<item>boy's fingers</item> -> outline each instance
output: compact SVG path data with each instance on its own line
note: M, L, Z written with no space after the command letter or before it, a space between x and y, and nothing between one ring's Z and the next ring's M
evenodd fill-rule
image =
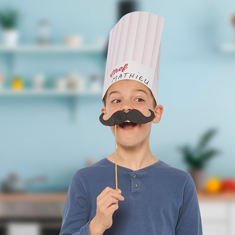
M110 191L111 188L107 186L98 196L100 198L101 198L109 191Z
M105 203L110 196L116 198L118 200L124 200L124 198L121 194L121 190L119 189L113 189L109 187L106 187L97 198L97 202L99 199L99 203L102 205L103 204L107 204Z
M124 200L124 197L119 193L115 190L114 189L108 190L104 196L99 199L99 203L102 205L110 206L108 204L111 202L108 200L111 196L112 197L118 200Z
M117 192L120 193L121 193L121 190L120 189L116 189Z

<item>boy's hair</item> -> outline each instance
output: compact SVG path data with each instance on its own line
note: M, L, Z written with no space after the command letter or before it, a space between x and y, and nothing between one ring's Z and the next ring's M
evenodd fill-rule
M152 93L151 91L151 95L153 99L153 108L154 106L154 109L157 104L152 94ZM107 91L103 99L104 106L106 107L106 99Z

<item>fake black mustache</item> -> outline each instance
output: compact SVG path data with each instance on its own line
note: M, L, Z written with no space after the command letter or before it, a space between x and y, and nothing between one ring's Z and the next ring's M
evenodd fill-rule
M150 109L148 109L151 113L152 114L148 117L144 116L140 111L136 109L132 109L127 113L121 110L115 112L108 120L104 120L103 117L104 113L101 114L99 118L100 122L104 125L109 126L119 125L123 123L127 120L128 120L133 123L138 124L143 124L147 123L151 121L155 118L155 116L154 112Z

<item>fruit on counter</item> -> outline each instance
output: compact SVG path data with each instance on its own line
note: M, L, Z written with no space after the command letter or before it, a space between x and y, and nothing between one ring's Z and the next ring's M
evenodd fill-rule
M221 182L221 190L224 192L235 192L235 179L231 178L224 178Z
M207 180L206 185L206 191L209 193L216 193L220 191L221 189L221 182L219 178L217 177L211 177Z
M16 76L17 77L14 77L11 84L14 91L15 90L21 90L22 89L24 84L22 79L20 77Z

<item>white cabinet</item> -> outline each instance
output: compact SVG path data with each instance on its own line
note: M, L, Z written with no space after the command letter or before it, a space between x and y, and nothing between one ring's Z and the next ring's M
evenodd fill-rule
M231 229L231 233L232 235L235 234L235 202L230 204L230 208L228 209L230 209L230 213L231 215L230 220L232 224Z
M203 235L235 235L235 201L223 200L199 200L200 211L201 215L203 232Z

